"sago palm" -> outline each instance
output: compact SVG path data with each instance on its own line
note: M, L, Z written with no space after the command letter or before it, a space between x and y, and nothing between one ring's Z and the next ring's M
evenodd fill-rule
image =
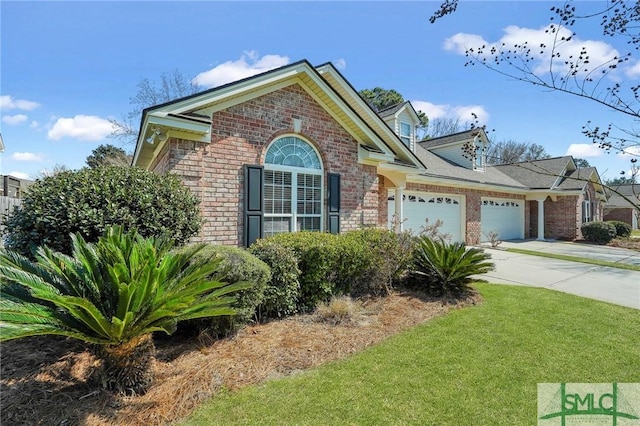
M51 334L67 336L99 345L98 353L103 361L100 377L103 386L114 391L129 393L145 393L153 379L152 365L155 349L152 338L152 332L161 331L170 334L174 332L179 321L190 319L234 314L230 306L234 299L228 294L251 285L247 283L228 285L214 278L219 262L206 257L194 257L205 245L194 245L178 252L171 252L171 242L165 238L143 238L134 231L126 234L121 227L113 227L95 244L86 243L82 236L72 235L73 256L55 252L45 247L38 248L35 263L14 252L4 250L0 252L0 341L30 336Z
M448 243L442 239L433 239L426 237L420 237L415 247L412 265L410 272L415 283L426 288L437 295L456 296L469 289L467 285L473 281L472 276L489 272L494 269L494 264L488 261L491 257L483 249L473 247L467 248L464 243L457 242L453 243Z

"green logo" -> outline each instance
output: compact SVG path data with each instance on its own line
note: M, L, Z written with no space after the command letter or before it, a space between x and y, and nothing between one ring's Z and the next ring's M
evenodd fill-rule
M615 426L632 425L640 425L640 383L540 383L538 387L538 425L611 425Z

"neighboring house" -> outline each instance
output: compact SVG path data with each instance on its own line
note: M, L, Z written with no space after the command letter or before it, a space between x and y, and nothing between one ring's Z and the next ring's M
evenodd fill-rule
M4 228L4 222L6 215L12 211L14 207L21 205L21 200L26 190L34 181L22 179L9 175L1 175L0 178L0 236ZM3 241L0 237L0 247L3 247Z
M604 207L604 220L618 220L629 224L634 229L639 229L640 215L640 184L628 184L624 185L614 186L609 189L610 194L607 202Z
M201 200L201 211L206 223L197 239L220 244L248 245L259 238L285 232L312 230L337 233L369 226L382 227L394 226L418 232L426 222L444 221L440 232L448 233L452 239L472 244L487 240L487 231L497 231L502 239L537 237L573 239L579 237L580 223L601 218L604 195L596 169L577 169L571 157L505 166L487 166L484 155L489 141L481 128L423 142L416 141L417 113L408 101L375 113L331 63L314 67L304 60L277 69L144 110L133 164L159 173L174 172Z
M23 197L23 195L27 189L33 182L32 180L22 179L15 177L11 175L2 175L0 178L0 196L5 196L7 197L19 199Z

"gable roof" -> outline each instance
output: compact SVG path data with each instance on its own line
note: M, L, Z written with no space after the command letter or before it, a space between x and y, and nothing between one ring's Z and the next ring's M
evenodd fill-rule
M443 178L463 182L469 182L508 187L524 191L529 188L526 185L509 176L501 170L492 167L488 167L482 172L461 166L440 156L433 152L424 148L419 143L416 148L416 153L428 169L422 176Z
M400 102L400 103L387 107L381 110L378 110L377 113L380 117L384 118L393 115L401 109L408 102Z
M414 118L419 119L418 113L413 106L410 101L404 101L386 108L378 111L377 113L380 117L384 119L391 116L395 115L402 110L407 109L409 110L410 114L414 116Z
M634 201L638 205L640 205L640 184L627 184L623 185L615 186L610 187L608 191L610 195L605 207L612 208L632 208L634 207L630 201Z
M297 62L175 100L147 108L142 113L140 130L132 164L148 166L158 151L156 147L144 142L152 133L155 126L162 126L171 132L170 136L204 142L210 142L211 114L253 98L291 85L298 84L359 142L379 149L391 158L420 169L425 168L417 158L400 140L395 134L379 130L388 127L370 108L368 116L354 109L351 103L331 84L327 82L323 75L305 59ZM360 97L350 85L342 89L347 92L352 91L351 96ZM332 64L324 65L324 69L334 69Z
M444 136L429 139L419 142L420 146L426 149L430 149L458 143L466 141L474 138L478 136L486 141L489 141L483 128L476 128Z
M571 156L558 157L503 165L498 165L487 167L497 169L511 177L522 184L532 189L555 189L562 180L566 173L569 167L575 169L575 166L571 167L573 160Z

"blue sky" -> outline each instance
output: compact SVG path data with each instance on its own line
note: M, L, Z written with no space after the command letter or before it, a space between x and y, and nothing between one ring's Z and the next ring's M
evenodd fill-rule
M0 1L1 34L0 93L1 132L6 151L0 155L0 173L33 179L60 164L72 169L83 167L87 156L100 144L120 144L110 137L109 117L118 119L133 109L129 102L142 78L159 81L160 75L178 69L185 77L196 78L203 89L305 58L317 65L332 61L357 90L376 87L396 90L431 117L460 117L462 121L470 121L470 111L477 113L495 141L509 139L540 144L553 156L569 154L589 160L605 179L617 177L622 170L629 170L629 157L596 149L580 132L587 119L604 126L611 121L630 128L632 120L620 121L620 115L592 102L513 81L481 67L465 67L464 46L479 41L541 37L541 28L548 23L550 2L463 1L458 12L431 25L428 20L440 1L404 2L204 2L126 2L34 2ZM603 57L627 50L623 40L606 39L596 30L580 33L579 43L588 44ZM639 80L640 65L633 62L620 69L614 77L621 81ZM600 6L604 1L593 1L588 6ZM123 147L132 152L133 145Z

